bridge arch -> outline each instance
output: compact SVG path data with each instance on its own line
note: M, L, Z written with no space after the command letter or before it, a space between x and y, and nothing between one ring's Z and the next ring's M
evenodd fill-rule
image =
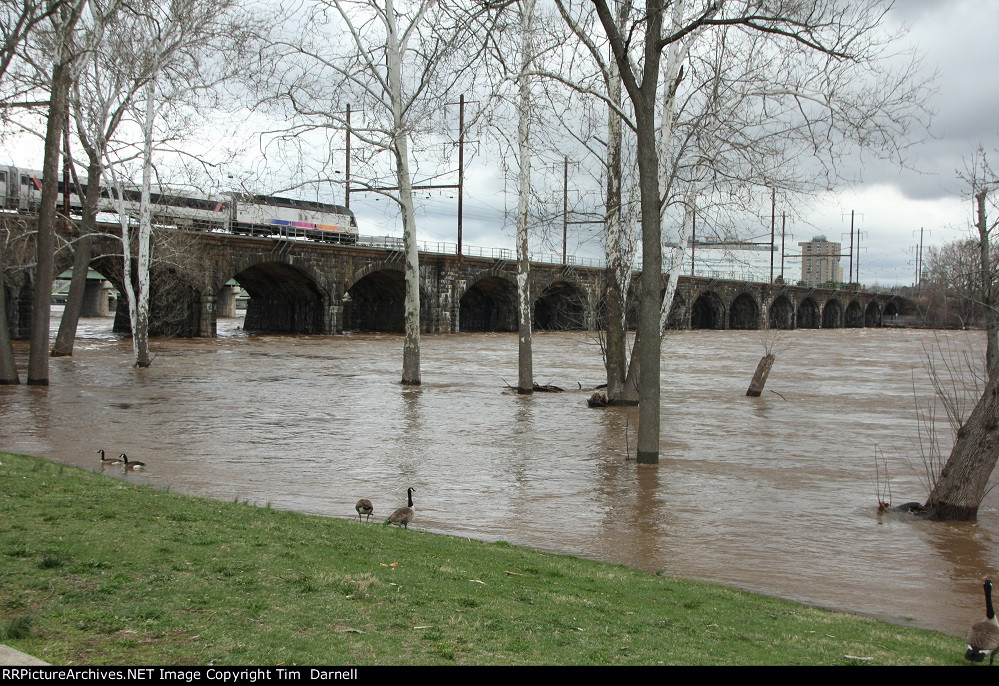
M855 299L850 302L845 311L844 326L850 328L860 328L864 326L865 318L865 313L859 301Z
M831 297L827 301L822 311L822 328L841 328L843 320L843 307L839 300Z
M343 309L342 324L343 330L370 331L400 333L405 332L405 296L406 290L405 277L402 265L394 263L376 263L358 271L342 297ZM429 320L430 300L421 280L420 291L420 329L426 333Z
M533 327L537 330L581 330L586 328L587 324L588 305L586 293L577 283L563 278L556 278L541 291L533 305Z
M467 285L462 292L456 294L459 300L458 331L518 331L517 304L517 288L515 278L506 274L484 274Z
M755 297L750 292L742 292L733 300L729 310L729 328L734 329L747 330L759 328L759 318L760 308Z
M820 328L821 320L819 308L814 298L808 296L802 300L797 309L797 324L798 328L811 328L815 329Z
M864 314L864 325L867 327L879 327L882 325L881 316L881 309L879 304L876 300L872 300L868 304Z
M779 294L773 301L770 306L769 315L769 326L773 329L791 329L795 328L795 309L793 304L790 299L785 294Z
M671 329L683 329L688 328L691 316L689 303L687 301L686 295L678 289L674 294L673 301L667 321L667 327Z
M690 329L725 329L725 309L721 298L713 291L708 290L701 293L695 300L691 307L690 322Z
M236 264L231 274L216 282L214 291L217 295L230 279L236 280L249 296L243 327L246 331L259 333L298 334L315 334L330 333L329 310L329 285L324 277L308 267L295 264L289 260L249 259Z

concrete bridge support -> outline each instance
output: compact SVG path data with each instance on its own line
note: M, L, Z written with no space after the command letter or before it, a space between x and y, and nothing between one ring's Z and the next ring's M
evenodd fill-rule
M105 280L88 279L85 283L84 297L81 312L81 317L108 317L112 315L111 304L113 288L109 282Z
M216 316L223 318L233 318L237 317L236 300L237 291L236 287L227 285L220 289L217 298Z

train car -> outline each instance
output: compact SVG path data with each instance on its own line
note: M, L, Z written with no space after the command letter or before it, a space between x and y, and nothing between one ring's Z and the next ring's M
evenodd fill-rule
M40 199L41 187L41 173L34 170L24 170L11 166L0 166L0 209L19 212L36 212Z
M258 195L242 195L231 197L232 231L252 235L274 234L290 237L302 237L320 241L352 244L356 243L358 232L356 218L348 208L337 205L282 197Z
M150 194L154 223L192 230L223 231L246 235L298 237L321 241L352 244L356 243L358 231L355 217L348 207L274 196L239 194L226 194L220 199L214 199L187 192L155 192ZM37 211L40 200L42 174L35 170L25 170L10 166L0 166L0 210L31 213ZM119 200L117 189L101 188L98 212L121 213L134 219L139 217L141 194L135 187L124 189ZM71 212L79 213L83 205L74 185L69 191ZM58 207L63 207L63 184L60 179Z

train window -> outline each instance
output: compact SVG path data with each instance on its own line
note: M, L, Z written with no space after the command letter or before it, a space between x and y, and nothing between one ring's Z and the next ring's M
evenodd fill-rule
M7 174L6 172L0 171L0 183L5 183L7 179Z

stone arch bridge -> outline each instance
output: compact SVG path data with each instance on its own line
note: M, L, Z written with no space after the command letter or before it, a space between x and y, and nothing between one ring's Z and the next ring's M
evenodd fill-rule
M403 252L389 247L334 245L297 240L243 237L216 233L160 231L152 277L151 335L215 337L218 317L235 315L235 281L250 294L244 326L245 330L266 333L336 334L351 330L398 332L403 331ZM896 295L681 276L669 321L676 328L726 329L875 327L911 308L911 303ZM421 326L423 332L516 331L516 263L510 260L420 252ZM600 268L534 263L530 283L535 329L596 329L603 314L604 271ZM30 326L31 275L26 268L18 279L6 279L8 319L15 337L27 337ZM109 237L96 237L91 267L123 292L120 240ZM127 308L120 298L114 329L127 332ZM56 273L73 266L68 252L57 257Z

